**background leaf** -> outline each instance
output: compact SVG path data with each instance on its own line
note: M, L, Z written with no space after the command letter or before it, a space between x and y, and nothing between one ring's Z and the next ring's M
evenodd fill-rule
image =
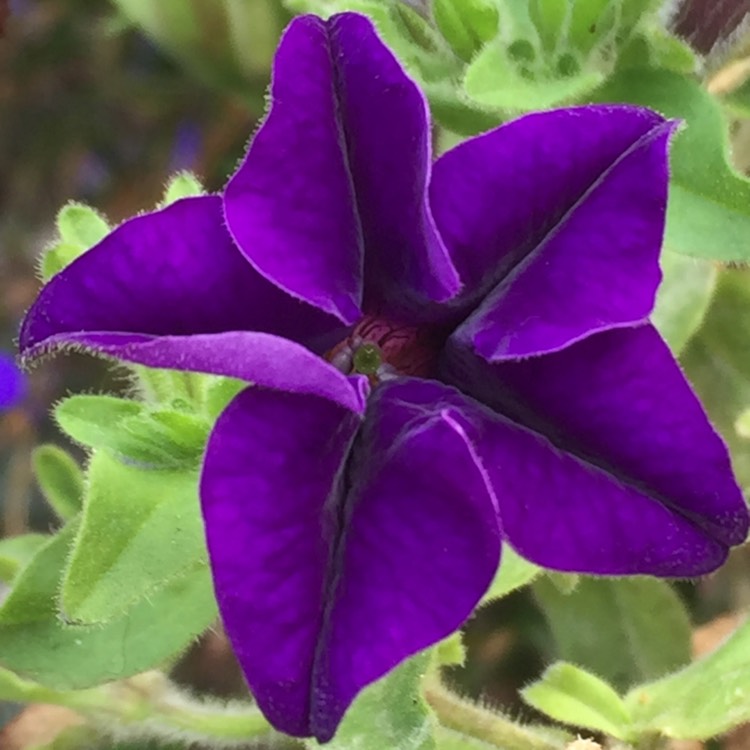
M562 103L584 97L604 80L603 74L596 70L583 71L566 76L553 77L540 74L536 75L530 72L524 75L509 57L508 52L497 42L486 46L467 68L464 83L466 94L471 100L484 107L513 112L525 112L553 107Z
M740 414L750 406L750 350L748 346L748 332L750 328L750 271L737 269L720 270L711 303L700 328L682 352L680 360L690 381L696 390L712 421L729 445L734 468L740 482L746 489L750 484L750 439L737 433L735 423Z
M724 261L750 260L750 182L736 171L729 163L727 127L718 104L696 80L669 71L647 68L621 70L604 84L592 98L600 102L629 102L650 107L669 117L684 119L687 126L675 136L671 154L671 180L665 243L666 249L692 256Z
M10 594L0 608L0 665L47 687L64 690L85 688L131 676L159 665L182 651L215 620L217 613L209 571L202 569L171 584L132 610L129 615L97 628L74 628L65 626L57 615L56 600L60 578L76 528L76 524L70 524L41 548L18 578Z
M84 488L84 478L82 470L70 454L55 445L46 444L36 447L32 454L32 462L35 475L40 488L45 498L60 519L67 520L76 515L82 507Z
M661 253L660 262L663 274L663 279L658 291L656 303L651 319L674 353L679 354L699 328L709 307L717 282L719 270L717 266L708 261L688 257L665 250Z
M144 403L112 396L96 395L75 395L64 400L55 408L55 417L62 430L77 442L89 448L108 450L125 460L154 468L197 468L208 434L208 424L203 418L185 412L151 408ZM163 371L170 377L171 371Z
M618 689L624 689L645 678L660 676L685 664L690 660L690 622L682 602L669 584L660 579L640 577L618 579L582 577L574 590L566 594L544 577L533 584L533 592L547 619L556 644L556 655L560 658L577 664L601 676Z
M529 583L543 573L543 569L524 559L506 543L502 549L500 567L490 587L483 597L482 602L486 602L493 599L498 599Z
M30 533L6 538L0 540L0 580L9 584L31 560L39 549L49 541L49 535Z
M79 530L73 544L69 563L63 579L60 602L65 618L74 622L94 624L115 619L171 582L208 565L198 495L198 477L196 472L154 471L125 465L101 450L93 456L89 468L86 502Z
M435 746L433 735L433 720L430 710L422 698L415 698L420 692L421 680L429 666L430 654L424 653L407 660L379 681L368 686L357 698L346 714L333 740L323 746L314 741L307 742L309 747L324 747L328 750L406 750L432 750Z
M675 673L656 681L634 688L625 698L639 732L657 731L671 738L700 740L710 738L750 720L750 623L746 622L726 641L713 652Z
M561 722L605 733L618 739L627 740L632 733L631 720L627 709L623 701L617 693L608 683L576 666L565 662L559 662L547 668L539 680L520 691L524 700L536 709Z

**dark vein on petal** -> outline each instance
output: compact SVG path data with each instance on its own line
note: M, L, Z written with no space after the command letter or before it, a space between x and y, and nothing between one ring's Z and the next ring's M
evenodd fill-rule
M442 357L441 380L475 401L475 406L490 412L493 417L509 423L518 428L544 438L555 450L572 457L583 464L604 473L617 482L645 497L667 508L723 544L723 540L717 538L699 514L681 507L646 483L621 470L601 456L585 450L579 442L571 438L523 400L519 398L512 389L498 378L493 378L491 388L480 386L482 378L458 366L465 359L454 354Z

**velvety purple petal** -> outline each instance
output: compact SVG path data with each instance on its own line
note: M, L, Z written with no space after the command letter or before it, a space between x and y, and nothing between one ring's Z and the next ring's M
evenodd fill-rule
M494 497L467 437L450 409L416 408L392 387L377 391L355 458L357 473L346 506L346 528L336 563L338 577L330 609L327 638L320 648L318 671L322 698L313 715L317 734L322 740L331 735L345 709L361 688L385 674L402 660L450 635L469 617L495 575L499 561L500 541ZM393 429L399 420L402 426L394 440ZM420 390L421 381L411 380L412 389Z
M687 512L653 496L649 488L611 471L594 458L577 452L557 434L545 435L539 425L532 429L458 392L434 383L432 398L422 389L425 400L451 413L456 424L463 429L496 500L503 537L526 558L551 569L611 575L642 573L663 576L695 576L714 570L725 560L728 550L724 539L704 528Z
M426 197L432 162L430 121L427 102L416 84L406 74L394 55L378 38L370 21L358 14L343 14L332 19L329 25L332 45L338 56L339 94L348 134L348 159L353 178L365 246L365 300L367 309L409 319L420 318L419 306L429 301L445 301L460 290L460 280L437 229Z
M220 418L209 442L202 480L202 500L217 593L226 627L257 701L271 722L289 734L329 740L356 693L407 657L453 632L470 614L496 572L501 547L493 499L464 434L448 412L443 413L376 396L365 429L350 447L361 418L337 405L311 397L250 388L235 399Z
M224 624L256 701L274 727L294 736L308 736L314 732L310 719L314 701L315 661L320 639L330 573L332 549L339 533L337 504L344 462L362 418L334 403L310 396L250 388L236 397L219 419L209 440L201 480L202 506L215 589Z
M24 376L16 364L14 358L7 354L0 352L0 410L8 409L17 405L23 398L26 392L26 381Z
M471 395L549 439L556 449L588 464L588 473L607 476L612 484L637 493L653 505L659 505L674 516L680 516L725 546L743 542L748 532L748 514L742 495L733 477L727 449L713 428L667 347L653 327L648 325L596 334L557 353L511 363L490 364L471 354L449 356L444 375ZM612 508L611 526L621 523L623 536L644 534L645 521L635 511L637 503L630 508ZM567 499L560 507L569 508ZM675 562L681 559L675 550Z
M270 334L247 332L178 337L156 337L108 334L79 334L66 336L63 343L82 347L92 352L152 368L191 371L237 378L265 387L287 392L312 394L339 404L343 407L359 413L364 411L369 385L366 376L346 376L326 361L298 344Z
M215 195L183 199L159 211L133 218L120 226L97 245L49 281L26 316L20 335L20 348L25 353L49 342L63 343L80 333L119 333L173 336L243 330L259 330L284 336L314 346L342 327L336 319L287 295L261 277L242 256L223 225L221 199Z
M595 331L644 320L651 311L660 277L658 258L663 235L667 193L667 144L674 125L652 112L634 107L609 106L568 109L526 116L459 146L436 162L431 187L432 204L439 227L469 290L490 295L457 333L486 358L496 360L554 351Z
M458 290L458 277L437 234L425 197L430 165L430 134L426 104L420 92L376 35L369 20L356 14L341 14L326 22L310 15L293 20L283 37L274 62L270 113L252 141L245 160L226 188L224 201L228 226L240 247L258 271L285 290L350 324L359 319L364 294L369 311L386 308L395 315L403 308L413 311L423 300L445 300Z

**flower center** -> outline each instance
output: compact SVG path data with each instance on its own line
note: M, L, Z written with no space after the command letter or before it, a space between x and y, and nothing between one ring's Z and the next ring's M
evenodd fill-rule
M355 373L367 375L373 385L398 376L428 377L432 375L440 348L438 339L431 330L424 327L406 326L373 316L365 316L348 337L328 352L324 357L338 369L347 374Z

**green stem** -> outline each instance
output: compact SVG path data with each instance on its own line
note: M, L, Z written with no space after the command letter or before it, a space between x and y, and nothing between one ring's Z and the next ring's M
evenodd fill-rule
M271 735L274 730L256 707L235 707L210 704L193 700L175 691L163 675L155 672L146 673L124 681L86 690L70 691L55 690L24 680L2 670L2 685L0 697L26 702L47 703L64 706L80 713L96 725L106 727L114 722L121 731L132 725L138 734L159 737L181 737L192 742L209 744L220 740L223 745L240 744Z
M216 709L196 704L190 705L188 711L186 705L156 704L151 720L168 727L187 732L192 736L242 742L247 743L249 739L265 736L273 731L265 718L258 709L251 708L230 710L226 708Z
M518 724L498 713L492 713L475 704L468 702L446 688L434 673L426 679L424 685L424 694L428 703L435 712L441 725L469 737L506 750L560 750L574 738L561 736L560 739L547 734L544 730Z

